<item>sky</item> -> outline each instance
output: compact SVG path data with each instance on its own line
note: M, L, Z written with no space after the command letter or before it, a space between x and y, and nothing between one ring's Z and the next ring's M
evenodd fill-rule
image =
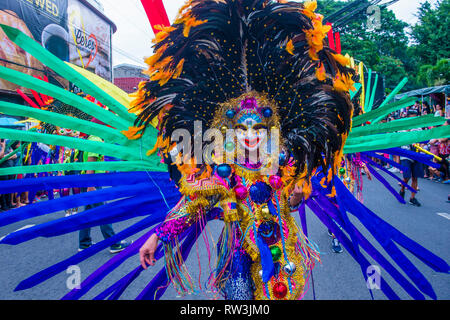
M113 66L123 63L127 63L140 66L145 67L144 59L152 54L151 41L154 35L143 8L141 4L140 0L98 0L104 7L105 13L117 26L118 30L113 36ZM400 0L389 7L399 19L411 24L416 23L417 19L414 15L417 9L425 0ZM170 21L173 22L178 12L178 10L185 2L185 0L163 0ZM429 0L434 5L438 0ZM387 3L387 0L382 1Z

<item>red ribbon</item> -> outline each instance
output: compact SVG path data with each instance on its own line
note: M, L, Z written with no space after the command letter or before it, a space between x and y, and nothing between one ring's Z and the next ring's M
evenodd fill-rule
M164 26L170 26L170 22L162 0L140 0L144 8L150 23L155 34L157 34L160 30L155 29L155 26L159 25Z
M341 54L341 44L340 33L338 32L333 32L333 28L332 27L328 33L328 35L329 47L333 50L334 50L339 54ZM325 24L331 26L333 25L329 22L328 22Z

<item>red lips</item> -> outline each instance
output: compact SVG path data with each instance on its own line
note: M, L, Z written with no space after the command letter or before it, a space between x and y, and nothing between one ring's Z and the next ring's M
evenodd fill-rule
M251 148L256 147L260 140L260 138L256 138L251 140L247 139L244 139L244 142L247 147Z

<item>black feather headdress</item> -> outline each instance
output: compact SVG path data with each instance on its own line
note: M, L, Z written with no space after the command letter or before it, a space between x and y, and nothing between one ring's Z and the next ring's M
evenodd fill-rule
M201 121L205 128L211 126L216 109L220 104L252 91L261 93L277 105L283 143L296 162L296 174L303 173L308 176L321 165L325 170L334 164L341 153L351 125L352 107L348 92L352 85L353 71L346 67L348 60L324 45L324 39L330 27L322 26L322 16L314 13L316 6L314 1L303 4L295 2L260 0L190 0L182 7L176 21L169 27L162 27L155 40L155 54L147 59L149 80L141 83L132 106L139 116L136 126L145 129L156 116L159 120L158 128L160 134L158 146L163 151L170 146L170 136L174 130L184 128L193 134L194 121Z
M53 100L50 104L46 106L46 109L54 113L65 115L73 117L84 120L91 121L93 117L85 113L74 107L61 102L57 100ZM51 134L57 134L57 128L55 125L48 123L41 123L40 127L42 128L43 132Z

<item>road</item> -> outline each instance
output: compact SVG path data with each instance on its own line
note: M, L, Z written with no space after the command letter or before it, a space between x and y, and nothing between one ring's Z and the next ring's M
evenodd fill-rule
M450 263L450 204L446 202L450 190L450 186L422 179L419 182L420 191L416 197L423 203L421 208L401 204L377 181L364 180L364 204L389 223L445 260ZM31 289L15 292L14 289L20 281L47 267L68 257L77 252L78 233L72 233L53 238L39 238L16 246L0 245L0 300L42 299L47 300L59 299L68 291L66 282L70 274L63 272ZM333 300L362 300L371 299L359 266L345 250L340 254L336 254L331 251L331 240L325 228L311 212L307 212L309 236L320 248L322 261L314 270L314 286L311 285L304 299ZM431 283L439 299L450 299L450 276L434 272L409 253L403 250L406 254ZM207 257L204 243L201 239L194 248L193 252L186 263L198 288L198 258L202 263L201 284L203 288L209 272ZM82 299L91 299L138 265L140 260L136 256L129 259L86 295ZM155 268L145 271L123 294L122 299L134 299L162 266L161 260ZM112 256L107 249L80 264L82 281L93 271ZM31 219L0 228L0 237L26 226L45 222L63 216L62 211L48 216ZM185 299L196 300L211 298L211 294L205 291L179 298L173 288L169 287L162 299ZM383 270L382 274L402 299L411 299ZM217 235L221 228L221 222L213 221L208 225L212 235L217 239ZM116 232L123 229L139 219L114 224ZM99 242L102 238L99 228L93 228L92 232L93 240ZM387 299L380 290L373 290L375 300ZM353 223L363 230L362 225L350 216ZM367 238L373 239L367 232L362 231Z

